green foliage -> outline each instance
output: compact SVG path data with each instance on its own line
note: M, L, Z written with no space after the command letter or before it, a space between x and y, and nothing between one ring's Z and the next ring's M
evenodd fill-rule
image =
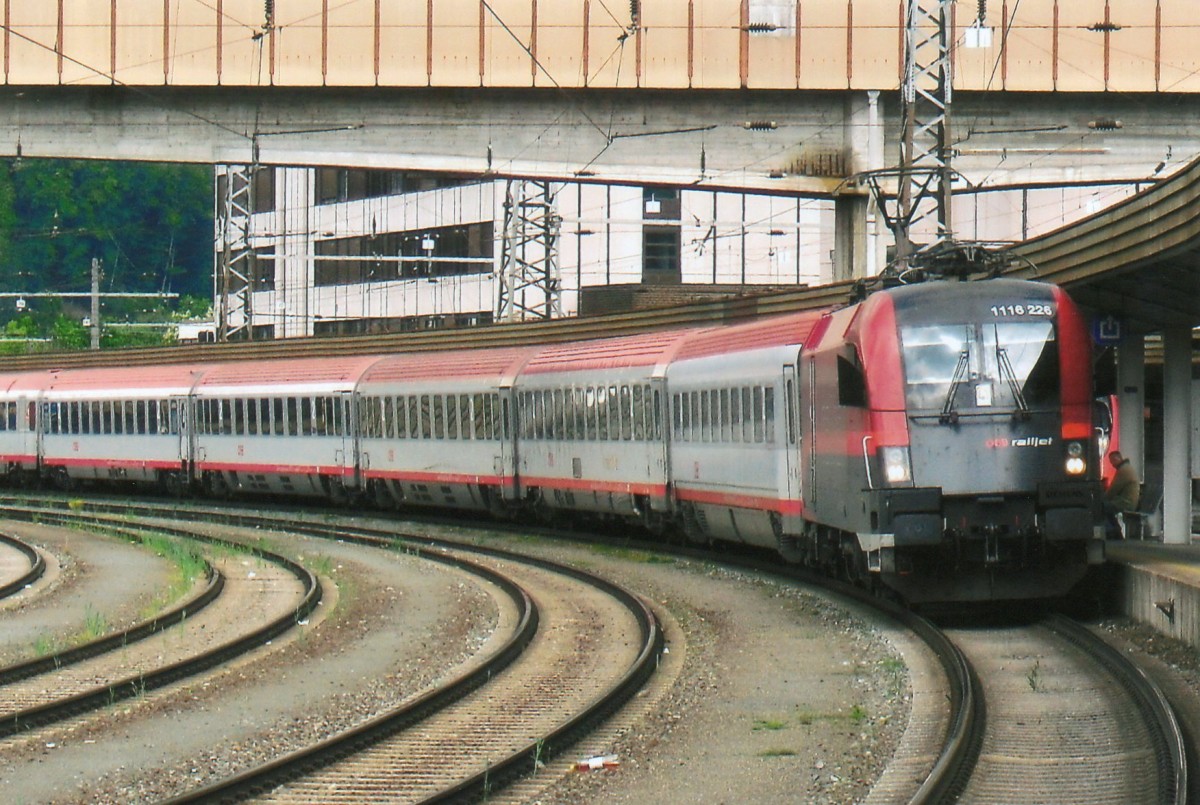
M66 350L87 348L90 344L90 335L87 329L78 321L60 315L54 321L52 327L52 335L53 343L56 348Z
M92 258L100 258L103 268L101 291L152 293L171 291L195 296L187 305L188 317L207 312L213 256L212 176L210 167L150 163L25 159L12 160L0 173L0 291L86 293L90 286ZM87 337L79 345L79 329L62 324L62 319L74 323L91 313L88 299L31 298L24 313L7 304L0 306L0 322L10 338L51 337L57 349L88 345ZM104 300L103 320L165 320L171 309L150 299ZM162 335L114 335L111 346L162 342ZM16 332L8 328L16 320Z

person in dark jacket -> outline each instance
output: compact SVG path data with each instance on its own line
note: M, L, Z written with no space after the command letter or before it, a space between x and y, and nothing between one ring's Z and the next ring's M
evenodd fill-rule
M1121 533L1118 523L1119 513L1136 510L1140 499L1140 481L1128 458L1123 457L1119 451L1112 451L1107 457L1116 471L1105 494L1104 508L1108 521L1108 532L1110 537L1120 537Z

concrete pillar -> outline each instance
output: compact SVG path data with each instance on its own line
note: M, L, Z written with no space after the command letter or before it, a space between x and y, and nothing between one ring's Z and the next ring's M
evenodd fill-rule
M1145 479L1145 422L1144 418L1145 398L1145 355L1144 336L1136 334L1126 334L1119 343L1117 356L1118 428L1120 439L1120 449L1124 456L1130 459L1140 478Z
M1163 520L1164 542L1183 544L1190 542L1191 524L1190 440L1191 426L1191 327L1176 327L1163 332L1164 357L1163 378L1163 427L1164 433L1163 458Z
M857 196L840 196L835 199L835 220L833 282L861 278L866 276L867 260L867 250L866 227L868 197Z
M873 261L868 252L868 221L869 197L865 192L861 195L843 195L835 198L835 216L833 282L861 278L870 274ZM880 147L878 92L860 93L847 94L844 103L844 141L846 145L846 171L849 176L882 166L880 156L875 153ZM846 189L857 192L864 190L851 184Z

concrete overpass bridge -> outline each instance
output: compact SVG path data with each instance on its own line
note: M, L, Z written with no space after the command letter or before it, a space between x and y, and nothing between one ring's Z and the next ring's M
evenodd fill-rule
M855 174L895 162L905 3L897 0L804 3L797 0L661 0L620 4L595 0L310 0L52 0L40 3L3 0L0 154L227 163L342 165L611 182L664 183L814 195L861 193ZM1026 0L1020 3L958 0L953 17L956 163L964 189L1153 181L1200 152L1194 100L1200 85L1199 23L1191 0Z

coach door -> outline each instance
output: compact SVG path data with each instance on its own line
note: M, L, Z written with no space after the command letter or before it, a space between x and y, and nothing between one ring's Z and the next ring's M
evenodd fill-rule
M168 412L160 412L160 417L165 414L167 418L166 423L159 422L160 435L166 425L167 433L176 435L178 442L178 451L182 468L186 473L190 470L193 452L192 428L189 415L188 397L182 396L174 396L167 399Z
M786 474L785 500L790 501L798 501L801 496L800 461L800 428L796 366L787 363L783 368L784 449Z
M41 467L42 447L41 430L37 425L38 406L36 401L27 397L20 397L17 406L17 417L21 434L23 453L30 457L29 468L35 470Z
M520 494L517 472L518 461L517 442L517 424L516 395L511 387L501 387L499 391L500 408L499 451L495 458L495 470L499 480L503 498L507 500L517 500Z
M353 400L353 392L343 391L334 395L334 403L337 407L334 419L336 432L340 438L340 446L336 449L334 458L340 480L345 487L353 488L358 486L355 460L356 452L357 429L355 423Z

